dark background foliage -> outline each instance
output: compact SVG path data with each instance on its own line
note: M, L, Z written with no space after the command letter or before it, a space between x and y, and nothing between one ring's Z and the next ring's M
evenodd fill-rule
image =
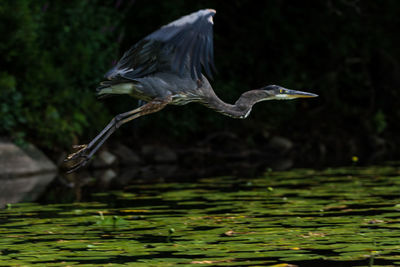
M189 146L216 132L230 132L239 137L246 146L258 148L260 140L267 136L280 135L295 141L298 153L304 158L324 157L332 160L353 155L370 155L380 149L395 155L399 142L398 131L400 90L399 48L400 2L395 0L377 1L326 0L310 1L273 0L265 1L177 1L81 0L59 1L29 0L8 0L0 2L0 134L9 137L22 144L27 141L34 143L52 155L68 150L71 144L87 142L115 115L136 107L135 100L119 96L101 101L96 100L94 89L106 71L131 45L166 23L202 8L213 8L217 10L214 29L215 61L218 71L212 83L218 95L228 102L234 102L244 91L270 84L278 84L285 87L317 93L321 97L314 99L256 104L248 120L236 120L222 116L197 104L192 104L182 107L169 107L161 112L141 119L124 127L113 137L133 146L144 143L165 143L178 146Z

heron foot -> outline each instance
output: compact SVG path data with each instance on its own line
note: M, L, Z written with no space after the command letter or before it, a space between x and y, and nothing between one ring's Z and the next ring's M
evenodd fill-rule
M88 155L90 152L90 147L87 146L89 145L84 144L82 145L74 145L73 147L74 149L78 149L77 151L68 155L64 161L66 162L74 160L79 158L80 160L75 164L68 168L69 169L67 172L67 173L71 173L77 170L86 165L90 158L90 156Z
M73 148L75 149L79 149L76 152L69 154L65 160L63 161L67 161L71 160L84 156L84 153L87 151L88 145L84 144L82 145L74 145Z
M70 168L67 172L68 174L73 172L85 166L89 160L89 159L90 158L85 155L83 155L79 156L83 158L83 159L77 163L70 167Z

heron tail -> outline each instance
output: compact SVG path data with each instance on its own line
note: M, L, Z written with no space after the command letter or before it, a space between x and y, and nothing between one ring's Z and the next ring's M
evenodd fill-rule
M105 97L110 95L119 94L131 94L134 87L134 84L130 82L124 83L116 83L112 81L105 81L100 84L100 86L96 89L98 97Z

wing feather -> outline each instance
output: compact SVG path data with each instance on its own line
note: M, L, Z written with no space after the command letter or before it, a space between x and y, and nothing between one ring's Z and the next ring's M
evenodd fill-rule
M164 26L143 39L126 51L118 63L105 74L105 77L110 80L118 77L122 77L126 79L133 79L145 76L158 71L173 71L182 76L188 71L193 79L198 79L201 75L202 67L211 79L212 75L211 67L215 71L214 61L213 42L213 23L212 18L216 10L204 9L183 17Z

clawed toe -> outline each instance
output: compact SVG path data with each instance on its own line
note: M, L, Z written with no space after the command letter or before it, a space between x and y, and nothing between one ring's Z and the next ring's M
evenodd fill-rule
M75 149L80 149L81 150L86 148L87 146L87 144L83 144L81 145L73 145L72 147Z
M79 150L73 153L69 154L65 160L63 161L67 161L75 159L81 157L85 157L85 155L83 155L87 148L87 145L85 144L83 145L74 145L73 148L75 149L79 149Z
M73 172L77 170L86 165L89 159L87 156L80 156L84 158L84 159L79 162L71 167L67 172L68 174Z
M88 156L88 152L90 152L88 148L88 145L84 144L85 145L76 145L72 147L75 149L79 149L75 152L68 155L67 158L63 161L68 162L74 160L79 159L77 163L68 168L69 169L67 172L67 173L71 173L77 170L86 165L89 160L90 156Z

